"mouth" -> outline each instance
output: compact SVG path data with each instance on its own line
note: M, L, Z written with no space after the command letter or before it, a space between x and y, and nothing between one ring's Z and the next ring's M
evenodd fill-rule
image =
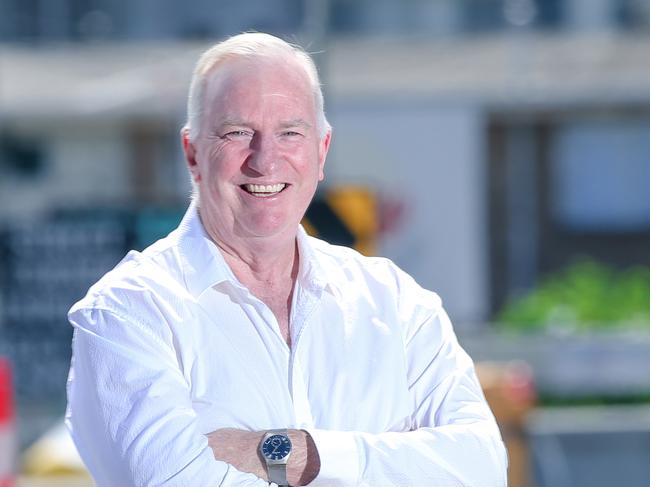
M254 196L264 198L273 196L281 192L289 186L285 183L279 183L275 184L268 185L252 184L243 184L239 186L246 192Z

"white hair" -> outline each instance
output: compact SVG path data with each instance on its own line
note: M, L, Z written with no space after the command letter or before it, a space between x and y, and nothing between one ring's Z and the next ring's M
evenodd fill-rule
M318 131L321 138L325 136L331 127L325 117L323 96L316 66L308 53L299 46L288 43L277 37L264 33L243 33L229 38L214 45L202 54L196 65L190 85L187 109L187 121L185 127L188 131L189 140L194 141L199 136L204 108L204 99L208 76L223 63L228 60L241 58L276 59L283 56L293 56L302 67L309 78L316 108Z

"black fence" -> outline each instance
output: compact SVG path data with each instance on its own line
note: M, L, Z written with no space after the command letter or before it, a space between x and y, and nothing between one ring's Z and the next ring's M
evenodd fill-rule
M135 211L105 210L93 210L58 212L45 221L32 222L9 226L1 230L0 267L0 354L8 357L13 364L16 393L19 403L42 401L63 404L65 400L65 385L70 359L72 328L67 321L67 312L73 303L83 297L90 286L122 259L128 249L135 248L141 249L176 226L182 215L182 209L156 210Z

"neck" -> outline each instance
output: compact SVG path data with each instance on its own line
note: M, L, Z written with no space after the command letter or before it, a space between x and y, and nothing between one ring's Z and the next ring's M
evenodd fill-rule
M289 324L293 289L297 278L299 266L299 257L296 231L267 238L241 238L235 237L230 239L220 238L218 232L213 233L204 225L208 234L213 241L220 249L224 259L240 282L255 296L267 305L276 317L280 334L289 346L291 346L291 337Z
M211 239L219 248L226 262L230 267L237 278L248 287L254 286L255 283L284 282L295 279L298 261L297 240L297 231L283 233L269 237L244 237L232 234L226 238L209 225L209 222L204 221L199 208L199 216L207 233Z
M215 240L216 245L220 248L225 259L235 275L241 282L249 287L254 287L255 283L263 283L270 284L289 281L293 282L297 274L298 262L298 255L296 237L280 245L278 241L271 244L259 241L250 242L247 246L236 246Z
M254 252L235 252L233 248L223 246L218 243L226 261L239 281L255 296L267 305L276 318L279 332L290 348L291 344L290 319L292 297L299 267L299 255L297 249L297 243L294 237L293 243L282 248L272 247L256 248Z

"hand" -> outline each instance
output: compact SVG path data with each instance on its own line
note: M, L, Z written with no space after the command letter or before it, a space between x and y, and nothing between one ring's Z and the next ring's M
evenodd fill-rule
M215 459L228 463L240 471L251 473L268 482L268 475L266 469L266 464L259 452L259 445L265 432L253 432L231 428L223 428L208 434L208 444L213 451ZM320 461L315 443L309 434L302 430L288 430L288 435L292 443L292 452L287 465L287 480L291 486L301 486L306 485L316 477L320 469Z

